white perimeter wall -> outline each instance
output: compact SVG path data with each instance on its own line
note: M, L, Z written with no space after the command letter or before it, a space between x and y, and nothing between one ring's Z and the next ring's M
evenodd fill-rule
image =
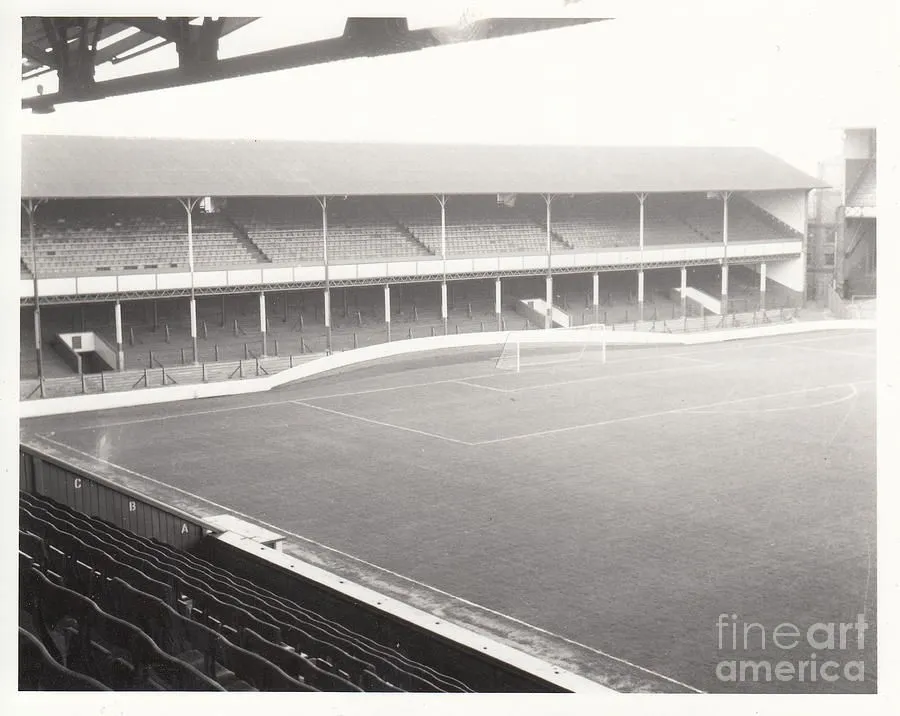
M876 320L831 320L778 324L732 330L713 331L685 334L670 334L658 332L604 331L561 329L476 333L413 339L375 345L333 354L266 377L223 382L179 385L138 390L19 401L19 417L24 418L154 404L201 398L262 392L291 382L348 366L388 357L451 348L502 345L509 339L522 343L602 343L636 345L691 345L828 330L876 330Z
M744 198L755 204L788 225L805 235L807 217L806 206L807 191L803 190L796 191L765 191L749 192L742 194Z
M794 191L766 191L750 192L742 195L747 199L802 234L802 253L799 259L769 264L771 268L767 267L770 279L798 292L805 298L806 290L807 271L808 193L805 189Z
M767 263L767 279L774 281L792 290L802 293L805 291L806 273L806 264L804 256L792 260ZM758 266L754 266L754 270L759 271Z

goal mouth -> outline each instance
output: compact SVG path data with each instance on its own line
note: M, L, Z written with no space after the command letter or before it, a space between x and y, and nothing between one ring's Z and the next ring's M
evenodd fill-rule
M520 372L523 367L560 364L588 360L606 363L606 327L602 323L572 329L557 329L549 331L513 332L508 334L496 359L495 364L496 369L516 372Z

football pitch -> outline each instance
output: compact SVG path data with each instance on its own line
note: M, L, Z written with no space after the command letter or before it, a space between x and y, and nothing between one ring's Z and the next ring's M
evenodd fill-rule
M452 621L459 623L616 688L639 689L649 681L670 690L875 692L875 334L838 331L687 347L609 348L605 364L596 350L522 351L520 372L496 368L497 348L441 352L366 364L266 393L24 421L22 429L70 458L90 461L97 471L204 517L231 510L287 535L285 551ZM786 650L752 639L748 648L722 637L721 614L734 623L758 623L770 634L780 624L855 623L861 614L869 625L864 640L819 650L813 659L864 663L865 680L723 680L716 667L727 660L810 660L809 645Z

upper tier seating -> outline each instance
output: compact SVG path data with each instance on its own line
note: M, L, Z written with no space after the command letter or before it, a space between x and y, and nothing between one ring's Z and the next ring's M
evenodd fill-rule
M774 240L800 237L800 233L780 222L774 217L739 196L733 196L729 201L728 218L729 242ZM709 239L718 243L723 240L723 203L721 199L709 199L688 195L668 195L661 198L666 210Z
M519 208L498 205L495 196L487 197L452 197L447 200L445 215L447 256L466 256L493 255L506 253L545 254L547 250L546 231ZM431 197L409 197L411 198L386 199L384 204L389 212L437 256L441 256L441 212L439 203ZM554 250L558 251L570 248L554 237Z
M323 259L322 210L316 199L295 199L282 199L234 200L229 203L228 212L246 230L249 237L273 263L321 263ZM377 202L363 198L331 199L328 204L328 262L362 262L374 260L416 258L430 255L428 249L403 232L400 226L380 210Z
M73 202L50 203L40 208L36 215L36 253L40 275L71 275L151 269L186 269L188 265L188 244L185 212L180 207L159 202L134 201L85 203L77 205ZM194 263L197 268L256 263L259 259L244 243L224 217L195 210L192 216ZM27 222L23 217L21 247L22 262L31 271L32 256Z
M633 195L585 197L562 198L553 204L551 221L553 230L572 244L576 249L593 248L637 247L640 243L639 203ZM697 243L706 239L677 217L669 213L658 197L649 197L645 204L644 245L684 243Z
M562 199L553 204L552 229L576 248L596 248L637 247L640 243L639 202L631 195L618 196L576 197ZM709 241L722 242L723 209L721 200L712 200L696 195L660 194L646 197L644 213L644 245L687 244ZM739 199L732 199L729 208L729 241L771 240L797 234L760 210Z
M847 206L872 207L876 207L876 162L872 161L865 169L857 184L852 191L847 201Z
M24 645L35 673L19 673L23 689L55 682L86 689L218 690L239 691L470 691L465 685L407 657L391 645L383 645L187 552L147 539L44 498L20 492L20 626L32 639Z
M42 205L37 212L36 253L40 276L78 275L106 272L188 269L188 246L185 213L174 201L149 200L59 201ZM322 214L320 204L313 198L232 198L222 212L208 214L198 210L192 215L195 269L257 264L261 262L322 264L323 259ZM328 205L328 258L330 263L372 262L441 256L441 211L433 196L380 198L332 198ZM446 204L446 247L448 256L542 255L547 252L544 203L535 197L519 197L515 207L499 205L495 196L452 196ZM557 197L551 206L552 251L639 246L639 204L633 194ZM696 194L650 194L645 203L644 245L687 244L722 241L722 202ZM729 240L737 241L795 238L798 233L738 195L729 203ZM34 269L31 246L24 217L21 250L22 277ZM868 178L857 189L868 197Z

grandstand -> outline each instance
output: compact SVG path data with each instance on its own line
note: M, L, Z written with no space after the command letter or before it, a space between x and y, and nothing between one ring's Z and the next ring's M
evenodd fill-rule
M522 311L522 303L543 297L572 327L598 323L636 333L702 330L791 320L802 301L806 197L815 180L757 150L521 147L448 147L185 140L106 140L94 137L25 137L22 188L22 398L46 406L42 398L167 388L272 375L321 356L410 338L545 328L545 317ZM483 618L445 619L354 590L355 569L297 577L309 564L333 566L302 551L295 538L284 555L217 526L207 510L180 511L188 504L161 487L150 500L138 467L118 470L103 443L111 434L103 427L89 442L60 442L61 426L31 423L23 440L20 493L21 682L26 688L347 691L571 691L607 687L622 690L691 691L690 682L595 655L571 670L509 649L511 628L485 634ZM307 457L300 476L277 465L288 414L268 423L261 414L239 434L221 425L185 451L229 455L223 490L232 490L234 474L257 476L241 489L290 501L324 487L353 491L327 521L355 538L356 516L396 498L398 485L381 492ZM493 403L479 406L490 425L459 412L442 414L462 432L448 444L482 444L515 423ZM486 357L477 352L410 371L459 370ZM591 356L582 348L571 381L594 380ZM107 368L84 357L82 340L107 351ZM187 489L204 471L179 464L174 473ZM484 385L485 397L505 401L519 387ZM356 435L337 426L329 444L353 447ZM385 385L363 374L359 393L380 396ZM381 555L405 571L415 549ZM377 400L363 423L391 425ZM442 426L426 425L400 434L441 436ZM405 598L408 593L379 577L371 585ZM404 461L408 448L396 441L390 455ZM320 411L336 419L346 412L340 404ZM472 463L477 474L491 474L496 465ZM304 439L319 434L316 421L303 427ZM455 401L473 385L450 385ZM178 438L157 434L165 453ZM114 438L124 447L132 440L127 427ZM252 434L254 447L230 449ZM154 421L155 415L135 414L124 420ZM92 424L72 417L75 432ZM524 419L545 414L533 404ZM287 471L298 480L276 486ZM448 456L427 453L437 466Z
M483 319L466 300L464 321L483 330L515 318L515 301L553 293L557 311L570 311L569 323L598 319L603 296L604 321L686 317L696 306L670 297L693 272L709 268L719 275L704 281L707 310L721 314L751 304L764 311L767 295L795 308L803 296L802 264L806 193L816 181L762 152L747 149L555 147L454 147L192 140L107 140L95 137L24 137L21 304L29 307L37 294L47 316L38 351L49 355L60 342L58 330L85 330L84 309L93 306L110 317L94 326L117 356L115 368L136 367L132 349L144 344L138 364L153 369L167 350L198 364L204 354L218 360L220 342L244 344L242 359L268 354L276 346L300 354L391 337L390 318L411 315L414 323L433 315L438 324L421 327L442 332L467 329L452 317L454 297L467 295L466 285L493 279ZM347 295L379 285L397 305L384 312L380 298L350 307ZM244 308L254 302L282 312L282 322L297 329L287 336L260 307L254 321ZM156 303L173 298L191 299L161 325ZM21 365L43 377L43 356L33 359L26 341ZM749 267L758 277L758 287L743 293L738 267ZM226 318L225 297L240 305L241 326ZM216 319L200 315L200 303L219 296ZM239 341L209 340L213 321ZM623 294L613 290L618 274L629 276L632 288ZM528 295L516 295L516 280L532 277ZM410 305L413 284L432 285ZM349 172L344 158L353 155L367 160ZM332 292L342 292L340 312L330 302ZM665 275L669 285L654 285Z

